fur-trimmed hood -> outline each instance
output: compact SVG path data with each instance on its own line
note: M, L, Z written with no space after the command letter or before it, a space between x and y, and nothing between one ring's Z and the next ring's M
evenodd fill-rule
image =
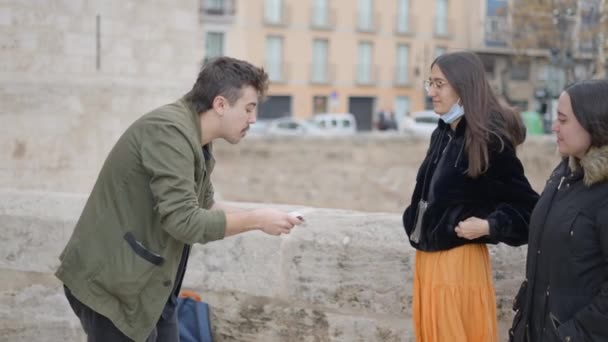
M608 328L605 308L608 308L608 297L602 294L602 287L608 277L604 252L608 249L608 241L603 235L608 228L608 145L596 148L592 148L580 159L565 157L555 169L547 183L530 219L526 272L526 279L513 306L518 309L511 331L511 342L538 341L608 341ZM530 322L534 322L535 328L531 329Z
M583 178L585 185L590 186L608 180L608 146L604 146L597 148L593 147L587 152L583 158L579 160L573 157L569 157L569 166L572 171L574 171L582 167L584 174L584 178Z

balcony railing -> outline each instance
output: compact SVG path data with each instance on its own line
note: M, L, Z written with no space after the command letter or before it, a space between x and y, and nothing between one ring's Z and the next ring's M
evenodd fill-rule
M264 24L267 26L288 26L291 20L291 9L290 5L283 2L278 17L272 17L268 11L268 9L264 6L264 14L263 12Z
M310 83L314 85L326 85L330 84L334 81L335 77L335 66L331 64L320 65L312 64L310 66Z
M335 9L328 8L326 12L320 15L313 6L310 11L310 28L318 30L333 30L336 26L337 18Z
M370 33L374 33L380 31L381 18L379 13L373 13L367 20L363 20L359 11L356 16L355 20L358 32Z

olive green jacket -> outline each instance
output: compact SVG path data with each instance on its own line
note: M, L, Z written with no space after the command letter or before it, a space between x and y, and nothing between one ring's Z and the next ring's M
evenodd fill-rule
M210 153L206 159L201 144L201 129L198 115L185 100L181 99L175 103L163 106L143 116L127 129L108 155L73 233L60 257L61 263L55 275L71 290L76 298L97 312L107 317L126 335L136 341L144 341L155 326L172 291L184 244L203 243L224 238L226 219L224 212L209 209L213 204L213 187L209 179L215 162Z

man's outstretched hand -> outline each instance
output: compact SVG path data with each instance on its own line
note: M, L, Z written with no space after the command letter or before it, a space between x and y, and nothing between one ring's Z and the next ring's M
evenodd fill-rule
M269 208L254 210L253 212L258 221L259 229L270 235L289 234L293 227L302 223L304 218L298 218L302 215L294 215L291 213L287 213L280 210Z
M230 236L251 230L258 229L270 235L276 236L282 234L289 234L293 227L304 222L302 215L296 212L289 213L273 208L265 208L248 211L225 211L226 217L226 227L225 236Z

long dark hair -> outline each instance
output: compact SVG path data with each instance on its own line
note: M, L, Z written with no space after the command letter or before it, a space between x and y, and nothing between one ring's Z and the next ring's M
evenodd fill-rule
M569 95L573 112L578 121L591 137L591 146L598 147L608 145L608 80L604 79L590 80L580 81L569 86L564 90Z
M514 148L525 141L525 128L518 112L511 108L500 104L487 79L483 63L477 55L471 52L464 51L445 54L441 55L435 59L431 66L437 65L445 76L450 85L460 98L465 111L466 126L465 137L465 147L469 163L467 174L471 177L475 178L486 172L489 166L489 151L490 145L496 142L501 150L505 145L505 138Z

